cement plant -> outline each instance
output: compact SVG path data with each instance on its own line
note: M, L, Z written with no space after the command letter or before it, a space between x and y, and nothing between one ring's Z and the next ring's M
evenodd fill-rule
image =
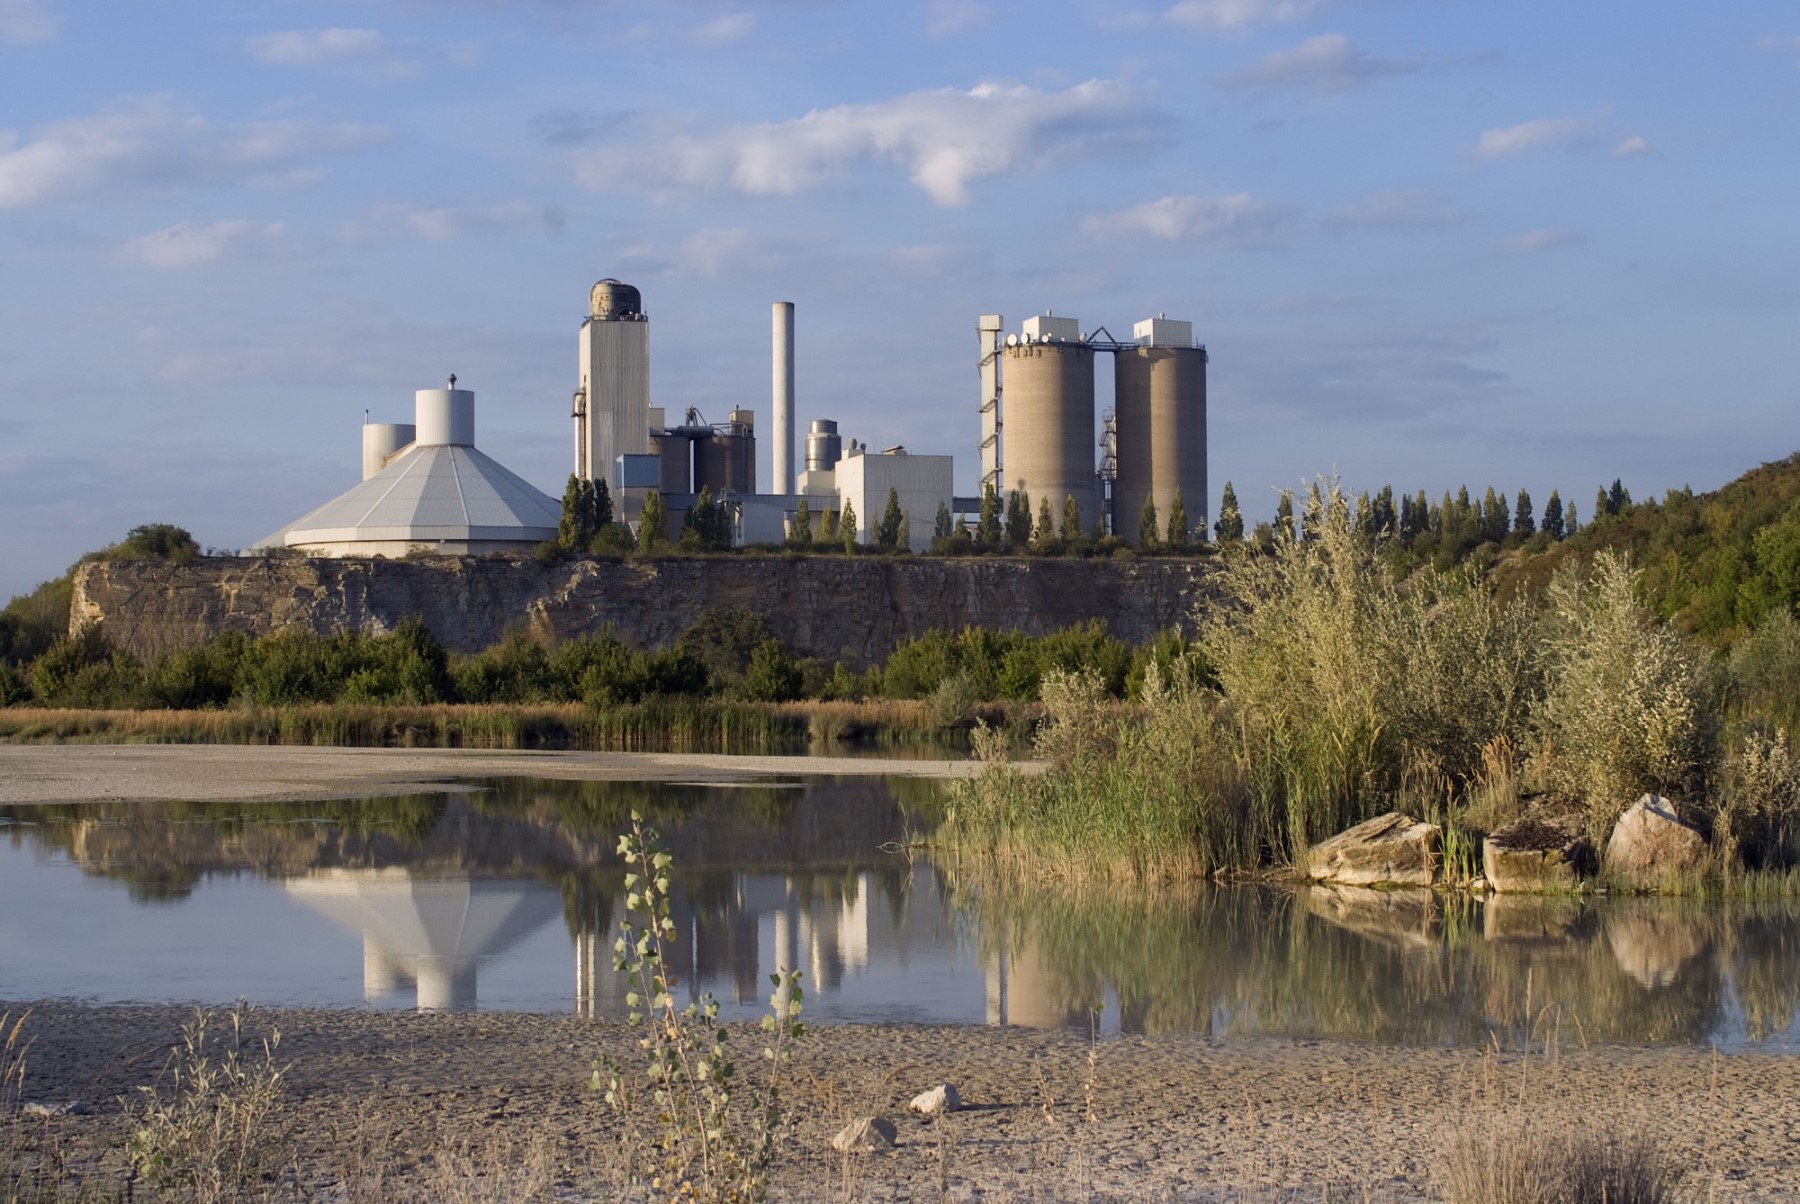
M864 520L857 539L867 544L891 493L904 515L911 551L928 550L939 515L974 516L982 498L954 493L954 457L841 434L837 418L811 417L797 466L795 305L773 302L771 327L771 481L759 484L756 414L741 407L712 422L692 407L677 415L652 402L650 320L639 288L608 277L593 285L579 329L576 385L571 394L573 476L604 484L618 520L637 528L651 493L659 495L671 540L703 493L729 517L734 546L780 543L790 535L800 506L817 515L852 511ZM1134 323L1129 341L1116 339L1104 325L1085 332L1076 318L1045 311L1008 334L1002 314L983 314L977 319L979 388L970 424L980 462L980 488L1002 498L1018 491L1079 525L1136 542L1145 499L1167 516L1179 496L1192 534L1203 540L1207 529L1207 349L1195 339L1192 324L1160 314ZM526 549L556 538L561 504L475 447L475 393L450 376L446 387L418 390L412 423L366 420L362 429L362 481L354 487L256 542L253 548L332 557L397 557L421 551L463 556ZM1096 414L1096 358L1112 356L1115 409Z

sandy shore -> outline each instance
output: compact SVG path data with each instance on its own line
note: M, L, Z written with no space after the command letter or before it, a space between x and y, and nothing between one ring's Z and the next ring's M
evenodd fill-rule
M1603 1048L1497 1055L1476 1050L1396 1049L1345 1043L1114 1038L1093 1050L1080 1034L1011 1029L863 1026L814 1029L798 1046L784 1094L791 1122L781 1138L773 1198L898 1199L1383 1199L1439 1198L1438 1159L1448 1133L1475 1120L1525 1110L1558 1126L1586 1121L1650 1134L1700 1199L1800 1197L1800 1061L1785 1055L1712 1056L1707 1050ZM280 1058L291 1063L281 1109L265 1128L293 1196L332 1199L446 1199L465 1194L473 1175L492 1198L618 1198L621 1178L620 1123L585 1083L597 1056L631 1064L636 1052L617 1023L535 1015L264 1011L253 1022L281 1028ZM32 1010L26 1100L84 1100L91 1112L28 1123L22 1134L36 1150L53 1149L88 1180L120 1181L130 1120L119 1105L155 1079L186 1012L177 1008L43 1005ZM895 1149L847 1159L829 1150L830 1135L853 1114L883 1114L899 1127ZM958 1085L968 1108L942 1121L908 1115L905 1100L945 1079ZM751 1073L760 1037L744 1032L737 1056Z
M106 801L297 801L407 793L436 789L459 779L516 776L600 780L727 780L752 775L897 775L940 778L970 773L974 767L969 761L826 757L741 756L696 754L430 750L197 745L0 745L0 804Z

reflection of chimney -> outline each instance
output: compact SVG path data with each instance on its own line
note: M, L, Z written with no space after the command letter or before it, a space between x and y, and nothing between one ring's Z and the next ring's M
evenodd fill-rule
M774 438L772 455L773 477L771 491L779 496L792 494L794 486L793 462L794 446L794 304L790 302L774 302L772 308L772 407Z
M473 1010L476 1003L476 960L472 957L423 956L418 958L416 979L417 987L417 1007L422 1010Z
M400 973L390 956L383 950L372 932L365 930L363 937L363 988L365 1001L373 1002L395 990L398 985Z

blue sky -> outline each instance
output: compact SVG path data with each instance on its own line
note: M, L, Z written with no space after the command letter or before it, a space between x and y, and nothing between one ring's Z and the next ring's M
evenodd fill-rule
M1211 352L1211 480L1232 480L1252 521L1272 514L1276 489L1333 470L1352 488L1527 488L1540 505L1554 487L1586 512L1596 486L1620 476L1639 498L1684 484L1704 490L1795 448L1800 302L1800 13L1786 3L1427 3L1422 0L1126 0L1022 6L987 0L889 4L416 0L274 0L223 5L0 0L0 597L26 589L142 521L175 521L216 547L243 546L355 482L362 415L406 421L413 393L453 371L478 394L478 443L553 494L569 471L568 403L587 286L610 274L639 285L652 321L652 403L718 417L747 404L767 434L770 301L798 303L798 420L835 416L848 437L956 456L958 490L972 493L978 472L974 318L1055 310L1120 334L1155 312L1192 319Z

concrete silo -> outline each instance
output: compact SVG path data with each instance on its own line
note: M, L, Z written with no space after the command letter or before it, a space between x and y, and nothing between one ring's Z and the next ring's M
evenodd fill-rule
M1027 318L1022 335L1010 336L1003 353L1005 400L1003 479L1006 492L1023 489L1030 495L1034 512L1047 497L1060 525L1066 498L1073 497L1078 505L1083 532L1091 528L1097 513L1095 449L1095 390L1093 350L1082 342L1076 320L1047 316Z
M1207 351L1194 342L1191 323L1158 318L1134 324L1134 346L1115 353L1115 404L1117 420L1117 464L1114 491L1114 531L1133 543L1140 540L1139 518L1146 495L1154 500L1159 522L1158 538L1166 537L1168 516L1178 489L1192 536L1204 540L1208 534L1208 498L1206 408Z

